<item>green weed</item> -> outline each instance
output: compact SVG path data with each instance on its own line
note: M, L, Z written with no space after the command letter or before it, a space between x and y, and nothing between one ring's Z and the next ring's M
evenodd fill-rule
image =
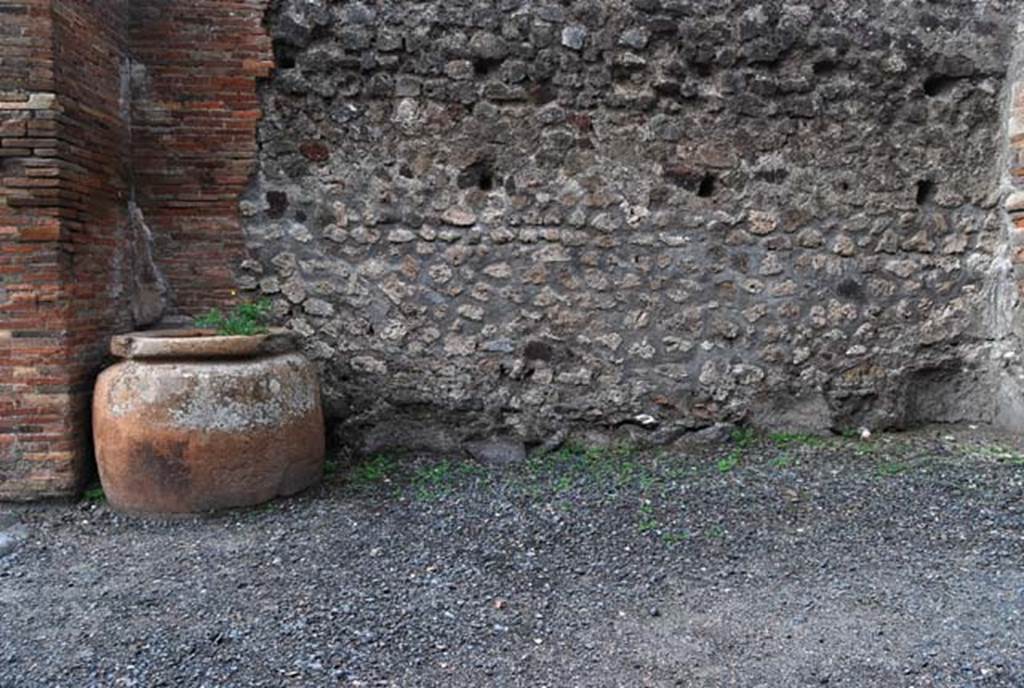
M748 448L754 444L758 438L756 430L752 428L735 428L730 432L730 437L734 444L741 448Z
M646 501L641 505L639 512L639 520L637 525L637 529L640 534L645 534L657 529L659 525L654 513L654 508L650 502Z
M269 314L271 303L269 299L263 298L255 302L237 305L226 314L218 309L211 310L203 316L196 318L195 323L197 327L216 330L217 334L223 336L248 336L266 333L268 329L266 323Z
M573 487L573 478L569 475L560 475L555 481L553 487L556 493L561 493L568 492Z
M725 528L721 526L717 525L711 527L706 530L706 536L710 539L722 540L727 536L727 532Z
M1017 466L1024 465L1024 456L1017 452L1000 445L992 444L994 445L985 445L979 448L978 452L983 455L994 459L1001 463Z
M855 455L862 457L872 457L878 455L882 450L881 445L873 444L867 442L859 441L854 444L852 449Z
M734 450L725 457L716 462L716 467L720 473L728 473L735 469L739 465L742 455L741 451Z
M570 441L566 443L557 451L531 456L527 463L526 471L532 479L559 492L567 491L579 481L610 481L617 487L636 484L645 489L653 485L656 479L654 473L642 463L634 459L636 449L631 445L624 443L603 447L596 447Z
M442 498L451 492L457 483L462 480L470 477L483 475L485 471L478 465L467 462L456 462L445 460L438 463L417 469L412 477L412 483L415 488L417 498L424 501L430 501Z
M417 498L424 501L430 501L441 497L447 494L453 481L454 471L451 463L446 460L440 463L418 469L413 476L412 482L415 487Z
M350 477L352 483L361 486L390 482L397 466L395 459L389 455L378 454L353 468Z
M682 482L698 470L696 466L674 465L665 468L663 473L667 481L674 482Z
M82 499L88 502L96 504L104 503L106 501L106 497L102 487L96 487L86 490L82 494Z
M339 465L338 461L334 458L330 458L325 461L324 466L324 478L330 478L336 475L339 471Z
M266 514L276 512L281 510L281 506L279 503L272 500L253 507L253 512L261 514Z
M632 461L623 461L614 466L615 482L616 486L621 487L631 483L636 475L641 471L637 463Z
M662 534L662 541L670 545L678 544L687 540L690 539L690 534L686 531L668 531Z

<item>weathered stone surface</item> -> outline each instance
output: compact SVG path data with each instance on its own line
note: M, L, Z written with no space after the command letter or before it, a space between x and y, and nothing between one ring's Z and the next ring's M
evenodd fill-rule
M587 36L587 31L586 27L579 25L566 26L562 31L561 37L562 45L573 50L583 50Z
M479 462L491 465L508 465L524 462L527 457L526 447L521 440L496 438L491 440L470 442L466 444L466 450Z
M778 391L752 402L752 412L765 430L809 434L821 433L832 430L832 421L833 411L822 393L809 393L798 396L786 395Z
M0 513L0 559L1 559L11 554L27 539L29 532L26 526L17 523L16 519L4 519Z
M284 317L313 320L304 345L323 365L329 408L350 435L378 447L398 425L413 443L452 446L467 438L498 436L542 444L564 427L625 427L643 413L658 419L658 437L721 423L748 422L803 430L898 425L940 405L914 401L924 370L980 370L1003 345L1015 301L991 299L1015 279L1006 268L1005 211L996 189L1006 78L1020 8L1008 0L984 4L847 1L842 3L651 2L499 3L475 1L382 4L355 31L332 5L329 20L312 18L305 0L282 0L268 16L282 53L295 56L264 89L260 160L250 197L288 200L245 217L249 240L265 270L258 283ZM275 291L289 279L301 279L319 302L296 304ZM296 142L323 141L330 154L314 168ZM304 243L281 231L282 221L306 224L315 239ZM288 273L272 260L284 252L298 257Z

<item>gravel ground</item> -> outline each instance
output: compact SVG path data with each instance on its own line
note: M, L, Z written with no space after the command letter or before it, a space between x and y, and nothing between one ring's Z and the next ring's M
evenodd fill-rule
M378 458L358 466L336 468L322 489L259 509L166 523L117 516L100 503L0 508L0 687L29 686L739 686L1024 686L1024 465L1020 439L944 427L869 440L741 436L724 445L651 453L577 446L515 466L487 467L421 458Z

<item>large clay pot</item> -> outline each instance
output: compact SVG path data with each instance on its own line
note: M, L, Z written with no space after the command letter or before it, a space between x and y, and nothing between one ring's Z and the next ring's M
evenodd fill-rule
M275 497L298 493L321 480L325 453L325 437L319 388L315 368L295 350L290 336L282 329L258 336L229 337L213 336L208 331L146 331L113 338L111 352L124 360L102 372L96 384L93 408L94 441L101 482L109 503L119 510L150 513L191 513L259 504Z

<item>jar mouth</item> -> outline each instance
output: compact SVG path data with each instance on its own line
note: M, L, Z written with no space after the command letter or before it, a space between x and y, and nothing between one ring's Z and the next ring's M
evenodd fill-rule
M226 358L244 358L289 352L295 348L291 332L283 328L272 328L263 334L218 336L214 330L193 328L187 329L141 331L114 336L111 341L110 350L113 355L123 359Z

